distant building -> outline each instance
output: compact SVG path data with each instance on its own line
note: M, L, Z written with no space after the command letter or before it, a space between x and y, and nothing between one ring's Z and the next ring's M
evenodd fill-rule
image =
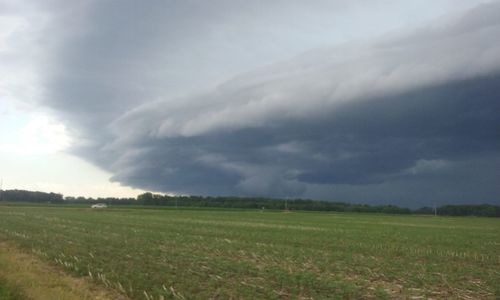
M97 203L99 204L94 204L90 207L93 208L106 208L108 207L107 204L103 203Z

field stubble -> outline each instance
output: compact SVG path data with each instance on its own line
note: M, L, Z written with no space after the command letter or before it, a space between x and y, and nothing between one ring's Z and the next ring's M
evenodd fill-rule
M12 241L26 251L30 251L76 275L87 277L102 285L135 299L282 298L322 299L327 298L415 298L495 299L500 296L500 220L481 218L438 218L422 216L398 216L355 214L300 213L166 209L131 209L123 208L100 210L59 206L0 206L0 238Z

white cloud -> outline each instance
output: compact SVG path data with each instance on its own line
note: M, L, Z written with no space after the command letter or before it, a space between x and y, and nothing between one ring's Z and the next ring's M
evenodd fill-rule
M115 183L109 182L110 173L104 171L78 158L60 152L56 153L30 153L29 155L9 152L0 153L0 177L3 178L3 189L20 189L62 193L66 196L107 197L135 197L144 191L140 189L135 189Z
M4 152L29 155L29 154L52 153L63 151L70 146L70 139L67 133L65 126L50 119L49 117L41 115L34 116L31 116L25 124L16 128L8 128L13 131L7 133L5 129L1 129L0 133L3 132L2 140L0 142L0 152Z

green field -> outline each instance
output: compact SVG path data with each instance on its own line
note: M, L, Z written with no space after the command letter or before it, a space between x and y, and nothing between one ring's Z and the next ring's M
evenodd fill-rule
M497 299L500 295L500 220L491 218L454 218L419 216L401 216L366 214L320 213L224 210L109 208L96 211L86 207L44 206L0 206L0 240L12 241L22 249L31 252L76 275L89 277L97 283L117 290L135 299L198 299L217 298L274 299L287 298L320 299L329 298L410 298Z

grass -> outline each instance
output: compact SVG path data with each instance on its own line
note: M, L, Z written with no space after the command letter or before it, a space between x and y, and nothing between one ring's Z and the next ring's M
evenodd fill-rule
M384 299L412 297L468 299L495 299L500 296L500 220L489 218L457 218L364 214L288 213L276 212L179 209L146 210L142 209L116 208L97 210L82 207L0 206L0 238L14 242L25 251L29 251L75 275L84 277L135 299L178 299L239 298L256 299L305 298L371 298Z
M75 278L64 273L59 267L48 264L33 254L22 251L11 242L0 241L0 299L15 300L27 299L46 300L62 299L67 300L121 299L125 299L125 297L116 292L105 289L90 282L84 278Z
M0 299L5 300L19 300L24 299L24 298L19 290L6 282L4 279L0 278Z

